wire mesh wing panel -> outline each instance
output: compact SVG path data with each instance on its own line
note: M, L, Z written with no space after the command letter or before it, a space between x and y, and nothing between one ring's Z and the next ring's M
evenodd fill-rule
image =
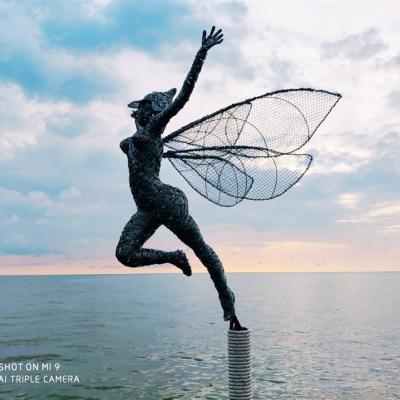
M252 107L250 103L245 103L220 112L198 121L193 126L186 129L181 129L180 134L176 136L171 140L164 139L166 146L174 150L178 150L199 149L203 148L235 145L248 119Z
M249 191L246 193L245 198L251 200L270 200L283 194L298 182L308 169L312 161L312 156L308 154L283 154L271 156L270 152L265 150L253 148L243 148L237 147L236 151L241 154L235 154L235 159L231 159L228 153L225 157L233 163L239 159L242 170L253 179L253 183Z
M197 154L189 154L185 153L184 157L177 154L170 158L171 163L175 168L189 184L195 190L201 195L213 203L223 206L234 206L245 198L253 183L253 179L241 168L242 164L238 158L233 156L229 159L225 159L215 154L211 154L200 156ZM237 161L235 165L232 161Z
M307 170L312 160L312 156L305 154L284 154L272 156L267 150L251 148L241 148L235 146L228 150L208 149L166 153L173 165L194 190L215 204L226 207L234 206L244 199L255 200L268 200L280 196L297 183Z
M163 139L166 146L172 149L164 154L178 171L195 190L210 201L222 206L233 206L244 199L257 200L267 200L280 196L298 182L311 165L312 157L307 154L294 153L307 143L342 96L338 94L314 89L289 89L266 94L234 104L196 121L170 134Z
M338 94L320 90L306 89L290 89L269 93L237 103L191 123L165 137L164 142L166 146L174 150L178 150L231 145L239 145L259 147L280 153L291 153L301 148L312 136L342 96Z

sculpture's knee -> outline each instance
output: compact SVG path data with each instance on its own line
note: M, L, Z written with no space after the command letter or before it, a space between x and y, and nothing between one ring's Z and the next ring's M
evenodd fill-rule
M121 246L117 246L115 253L115 255L117 259L121 264L126 265L127 258L126 253Z
M122 246L118 245L115 253L116 257L120 263L128 267L135 267L139 266L139 262L135 262L135 258L131 251L124 246Z

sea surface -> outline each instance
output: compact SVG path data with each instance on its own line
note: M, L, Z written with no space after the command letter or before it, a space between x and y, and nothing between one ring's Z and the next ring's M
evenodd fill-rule
M14 362L22 366L22 371L0 371L0 376L25 375L56 376L78 376L79 383L0 383L0 399L75 400L117 400L227 399L227 324L223 319L216 292L207 274L196 274L189 278L182 275L131 275L0 277L0 367ZM251 329L254 399L330 399L379 400L400 399L400 273L237 273L227 275L231 287L236 294L237 313L242 323ZM50 367L51 371L25 371L33 364Z

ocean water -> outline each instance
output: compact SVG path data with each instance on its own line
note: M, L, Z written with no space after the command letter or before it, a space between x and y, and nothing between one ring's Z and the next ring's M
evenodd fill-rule
M23 371L0 371L0 376L38 375L41 380L46 376L78 376L79 383L0 383L0 399L59 399L150 400L195 399L227 399L227 357L226 342L227 324L223 319L216 292L207 274L196 274L189 278L182 275L0 277L0 364L21 363ZM400 399L400 273L335 273L241 274L227 274L230 286L236 292L238 317L252 332L252 348L254 399L334 399L375 400ZM28 365L46 365L51 371L27 372Z

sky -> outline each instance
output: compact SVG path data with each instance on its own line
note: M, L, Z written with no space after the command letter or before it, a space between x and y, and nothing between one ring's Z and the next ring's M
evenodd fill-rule
M191 213L198 223L207 242L217 251L227 272L265 272L400 271L400 156L400 2L326 1L311 2L157 0L15 1L0 0L0 275L37 274L147 273L176 272L175 268L167 265L133 269L121 266L113 255L123 227L136 209L129 189L126 157L119 148L119 141L135 133L127 104L153 91L180 87L201 42L201 32L213 25L223 29L225 37L221 45L210 50L195 90L188 104L166 129L170 132L191 121L234 102L278 89L309 87L341 93L343 97L304 150L315 157L310 169L300 182L282 197L264 202L245 201L232 208L221 208L207 201L192 190L165 159L161 174L162 180L183 189L189 198ZM190 250L162 227L146 246L168 250L187 249L195 273L206 271Z

